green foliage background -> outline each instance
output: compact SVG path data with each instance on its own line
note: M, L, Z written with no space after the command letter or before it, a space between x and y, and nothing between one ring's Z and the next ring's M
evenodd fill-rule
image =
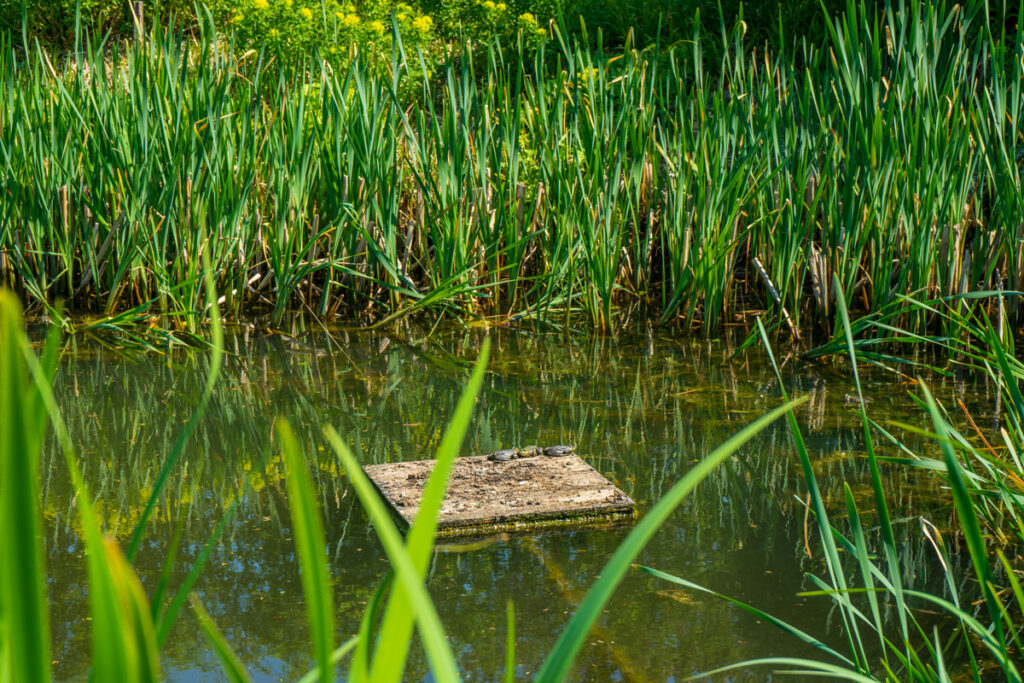
M534 43L551 21L559 21L564 34L582 37L594 47L617 48L625 44L630 33L633 47L677 44L699 36L709 44L718 43L724 30L742 21L746 29L742 42L749 48L764 48L799 56L802 39L826 36L828 22L848 9L864 8L869 16L884 9L886 0L714 0L456 0L206 0L221 33L233 32L239 48L267 47L271 52L291 59L307 57L317 48L321 53L348 55L353 48L365 54L390 54L392 17L396 20L404 45L425 51L428 61L446 45L459 44L466 40L483 43L496 38L511 46L522 33ZM51 52L73 48L77 18L86 34L115 40L130 37L133 29L128 0L0 0L0 31L10 31L18 43L24 33L30 44L37 40ZM987 21L975 21L975 27L988 23L998 37L1002 26L1012 36L1020 14L1020 0L964 0L964 16L987 15ZM145 3L146 19L166 24L173 19L188 26L197 27L197 5L190 0L163 0ZM935 7L950 9L954 3L940 0Z
M404 41L425 42L433 39L486 41L496 36L511 42L520 30L534 31L559 18L569 31L579 31L582 23L592 43L601 32L605 47L624 44L627 32L633 31L633 44L670 43L691 39L695 31L718 36L721 25L731 26L741 17L749 27L746 42L752 46L768 44L775 48L793 45L800 36L822 34L827 16L836 16L846 8L849 0L763 0L745 3L735 0L519 0L322 0L207 0L222 30L233 28L244 48L266 43L274 49L293 54L305 53L315 46L327 51L355 45L368 50L387 45L392 13L397 17ZM52 49L67 49L74 44L76 9L80 6L81 26L91 35L131 36L132 24L128 0L0 0L0 28L20 35L23 15L30 41L37 40ZM189 0L165 0L146 4L147 18L166 22L173 16L189 24L196 21L195 5ZM990 10L995 17L1015 19L1018 12L1012 4L994 2ZM862 0L869 10L883 7L882 0Z

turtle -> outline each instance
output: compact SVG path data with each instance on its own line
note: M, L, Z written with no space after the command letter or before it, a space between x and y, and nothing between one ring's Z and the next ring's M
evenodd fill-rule
M499 461L503 462L512 460L517 457L517 449L513 448L508 449L503 449L492 452L487 457L488 460L493 461Z
M517 450L519 458L525 458L543 455L543 449L536 445L529 445Z
M556 445L544 448L543 453L546 456L553 457L562 456L566 456L574 454L575 445Z

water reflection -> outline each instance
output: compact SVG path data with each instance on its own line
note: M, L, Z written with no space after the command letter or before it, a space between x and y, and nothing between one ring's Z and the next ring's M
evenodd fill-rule
M136 562L149 591L156 584L177 519L185 525L175 584L180 582L230 500L240 498L235 517L197 585L205 604L242 659L259 680L297 679L311 666L302 595L290 534L282 465L270 439L273 418L285 415L299 434L319 485L335 582L339 639L354 633L366 602L386 570L383 552L333 458L324 449L319 426L333 424L364 464L432 457L480 345L480 330L445 330L422 341L379 335L299 331L260 337L244 327L228 338L230 355L207 416L197 428ZM492 363L464 451L473 454L521 443L576 443L580 454L647 509L694 464L745 424L778 404L778 389L762 357L753 351L730 360L730 347L649 333L632 338L568 337L507 330L493 333ZM803 576L822 567L807 555L799 469L788 428L781 421L721 468L667 523L639 560L757 605L816 634L825 634L828 602L794 597L813 586ZM468 548L444 547L433 558L429 585L467 681L496 681L504 665L505 602L514 600L517 618L517 659L522 677L536 670L581 597L628 530L607 529L497 538ZM209 363L202 354L120 356L91 347L77 349L61 367L57 389L87 479L101 501L106 528L124 540L138 517L162 463L202 391ZM671 681L739 659L784 654L812 655L779 632L721 603L632 571L612 600L579 659L577 680ZM89 649L85 569L64 468L52 442L44 455L47 544L57 677L84 681ZM843 397L853 389L843 371L823 365L789 367L788 391L812 396L798 415L827 495L841 497L840 481L848 481L862 501L870 499L858 419ZM163 655L170 681L221 680L217 666L190 615L182 617ZM874 413L911 423L920 418L893 375L867 373ZM897 468L889 472L894 510L911 510L934 489L928 479ZM915 574L907 576L907 586L929 582L931 559L913 518L907 519L902 545ZM414 649L409 680L429 679L421 651ZM736 674L735 680L765 680L766 671Z

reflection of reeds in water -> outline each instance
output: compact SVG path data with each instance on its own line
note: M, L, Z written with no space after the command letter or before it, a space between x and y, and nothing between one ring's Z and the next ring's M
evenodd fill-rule
M275 415L288 415L307 453L318 454L315 475L325 500L341 506L337 514L350 518L352 500L332 458L326 457L314 425L333 423L363 463L418 459L429 455L452 408L454 394L479 335L446 333L416 346L396 339L380 354L380 337L350 334L344 346L322 335L281 336L246 342L244 334L227 338L233 353L172 491L160 513L166 518L180 505L194 518L208 518L247 475L257 492L240 503L260 516L277 515L278 499L259 492L280 490L283 470L266 424ZM712 347L667 339L610 344L596 336L565 344L558 338L509 332L496 336L494 359L464 453L471 454L526 442L575 442L586 459L642 502L655 500L729 431L769 404L759 389L768 380L756 357L723 365L725 354ZM101 353L72 360L57 381L68 400L64 408L83 453L85 474L106 503L112 530L129 530L160 463L202 387L206 362L200 355L174 354L167 361L144 356L125 361ZM762 502L786 506L794 486L788 436L771 428L743 458L703 485L752 511ZM852 457L820 458L822 475L856 482L865 475L854 455L860 448L846 423L853 415L827 391L825 380L812 381L809 426L819 436L822 453L848 453ZM59 515L60 485L54 491L51 515Z

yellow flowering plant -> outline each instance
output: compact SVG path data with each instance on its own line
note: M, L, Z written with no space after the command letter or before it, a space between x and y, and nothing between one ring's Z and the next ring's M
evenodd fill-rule
M293 61L318 51L323 57L333 61L345 60L357 53L367 60L385 65L390 63L393 24L397 27L405 46L420 48L428 57L436 51L428 47L436 41L435 19L419 5L387 0L365 0L357 5L349 0L305 0L214 0L215 15L223 26L230 30L240 47L258 49L262 47L283 58Z
M450 41L466 39L480 43L496 38L506 44L513 44L522 38L526 46L538 43L546 33L548 22L557 15L557 0L424 0L424 10L437 20L441 37Z

